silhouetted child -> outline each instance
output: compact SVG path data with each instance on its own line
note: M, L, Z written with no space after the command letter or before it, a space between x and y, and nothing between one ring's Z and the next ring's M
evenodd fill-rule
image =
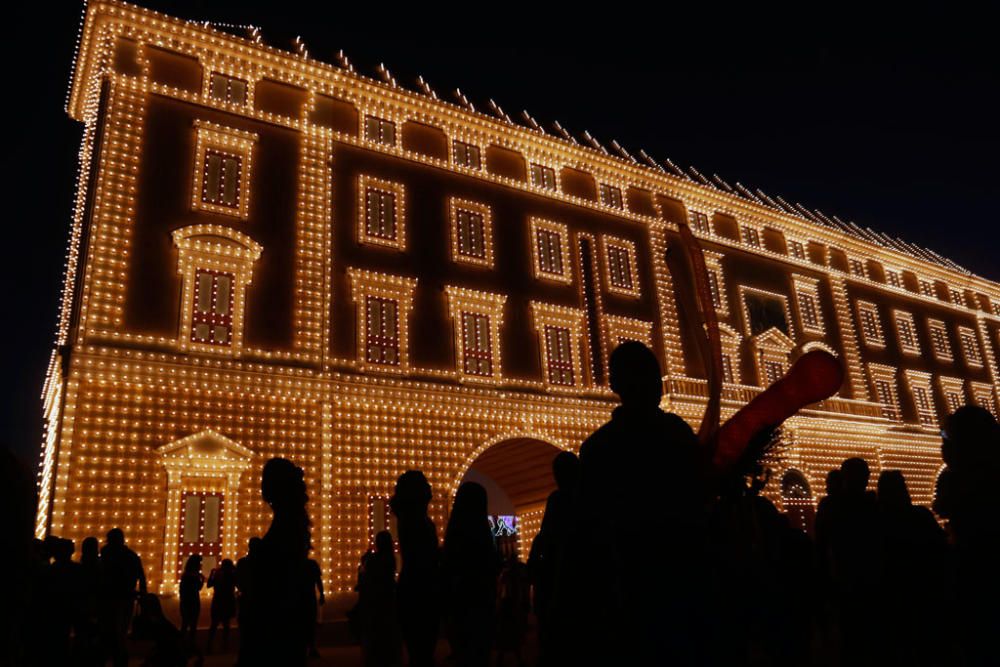
M307 565L308 576L311 583L309 617L311 621L308 627L308 643L309 656L313 658L320 657L317 645L317 631L319 616L319 606L325 604L325 596L323 591L322 576L320 567L316 559L308 559Z
M375 538L375 548L366 553L362 560L357 589L359 596L357 610L363 662L366 667L394 667L400 664L401 654L401 642L396 615L396 592L395 573L396 569L393 540L389 531L380 531Z
M196 554L190 556L187 560L179 583L181 624L180 631L183 636L184 632L189 632L189 640L193 645L201 610L200 592L204 585L205 579L201 572L202 564L202 557Z
M455 663L461 667L485 667L489 661L494 631L497 581L499 562L488 518L488 498L484 487L475 482L464 482L458 487L445 535L443 553L444 605L450 641Z
M206 652L211 652L217 627L222 625L223 650L228 649L230 625L232 619L236 612L236 569L231 559L224 559L219 566L211 572L207 582L207 587L213 589L213 594L210 609L211 621L206 648Z
M562 452L553 457L552 470L557 488L548 496L540 529L531 546L527 567L534 591L533 606L537 621L540 654L543 663L549 651L549 626L553 593L556 581L556 577L564 548L575 518L575 506L579 483L580 465L578 457L573 452Z
M101 576L101 622L104 645L113 659L115 667L126 667L128 659L126 640L135 605L137 594L146 594L146 579L141 561L137 554L126 546L124 534L120 528L114 528L107 532L105 544L100 552Z
M434 651L438 635L440 612L439 568L439 551L436 529L427 512L432 495L431 488L422 472L411 470L402 474L396 482L394 494L390 501L391 510L397 518L398 539L401 558L401 565L397 588L397 607L400 627L410 667L431 667L434 662Z
M529 586L526 566L520 562L515 553L506 559L499 578L498 593L496 645L497 654L496 665L502 667L505 655L509 652L513 654L519 666L525 665L521 650L527 630L530 606L529 597Z

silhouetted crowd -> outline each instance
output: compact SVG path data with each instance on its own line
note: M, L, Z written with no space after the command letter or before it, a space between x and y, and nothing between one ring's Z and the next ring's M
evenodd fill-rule
M851 457L829 472L812 530L802 530L761 493L769 479L760 460L731 470L716 470L687 422L659 408L662 390L657 358L642 345L625 343L611 355L610 383L622 401L610 420L581 445L579 457L566 451L553 458L555 484L525 564L499 547L489 522L487 491L477 482L463 482L455 495L442 541L428 511L434 492L422 471L410 470L399 476L390 502L396 533L380 532L358 566L357 603L347 616L368 667L433 666L440 638L447 640L447 663L461 667L526 663L521 650L530 637L538 665L702 665L711 666L1000 665L1000 519L1000 427L988 411L969 405L951 414L942 433L943 468L936 485L932 510L913 504L899 462L884 460L873 492L866 460ZM128 633L150 641L146 665L185 665L203 658L195 637L203 585L213 589L207 650L211 652L218 625L227 646L232 618L239 623L239 667L304 665L316 652L317 605L324 601L319 565L309 557L312 547L303 470L277 457L264 465L260 492L274 513L270 527L235 565L226 559L204 579L201 555L188 558L180 582L180 628L165 618L158 597L148 594L142 565L118 528L108 532L104 546L87 537L75 562L73 542L53 537L31 543L9 607L22 605L4 654L12 664L125 665ZM16 490L18 481L5 470L4 483Z

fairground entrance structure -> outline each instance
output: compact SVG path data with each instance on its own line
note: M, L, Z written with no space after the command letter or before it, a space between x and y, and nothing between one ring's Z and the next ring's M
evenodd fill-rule
M689 224L706 250L715 305L723 321L724 417L762 390L805 350L821 346L844 360L848 374L838 395L803 411L784 426L784 446L767 491L780 507L806 522L829 469L848 456L865 456L874 471L901 469L918 502L929 503L940 466L938 421L966 401L996 410L1000 288L926 249L646 155L539 124L525 113L514 120L495 105L480 113L459 93L446 102L421 81L405 86L382 67L372 79L358 74L344 57L332 65L310 58L302 45L288 51L266 46L256 32L236 34L113 1L87 4L67 105L69 115L83 124L78 183L58 332L44 392L46 427L40 471L37 532L81 539L120 525L145 562L154 590L174 591L182 558L196 551L208 560L242 555L249 537L264 532L270 514L259 498L259 470L268 457L284 455L305 469L317 556L331 590L350 590L358 558L378 530L391 525L386 503L396 477L410 467L424 470L435 489L434 516L442 526L451 495L467 473L489 481L496 512L519 517L522 548L536 530L555 451L574 448L607 418L616 401L607 387L608 352L621 340L642 340L658 354L664 369L665 406L697 424L706 400L704 373L677 303L669 256L679 222Z

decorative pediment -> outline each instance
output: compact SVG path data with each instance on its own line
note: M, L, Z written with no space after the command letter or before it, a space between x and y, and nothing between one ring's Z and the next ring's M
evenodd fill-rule
M258 259L262 251L262 247L248 236L230 228L221 225L207 224L199 224L176 229L171 233L175 244L182 254L186 253L198 253L232 258L252 263Z
M789 352L795 348L795 342L779 329L775 327L772 327L752 338L754 344L758 349L762 348L777 349L783 350Z
M253 456L253 452L221 434L209 429L185 437L155 449L173 482L181 476L234 476L238 478L249 466Z

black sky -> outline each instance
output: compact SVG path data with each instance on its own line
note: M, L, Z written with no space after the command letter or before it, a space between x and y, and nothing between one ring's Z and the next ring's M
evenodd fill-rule
M421 73L442 95L459 86L480 108L492 96L511 116L525 108L545 125L557 118L565 127L688 165L925 245L982 275L1000 280L998 215L998 62L988 16L950 4L910 4L878 13L841 4L800 3L793 9L764 11L754 4L689 6L609 4L584 16L581 2L564 8L536 3L394 8L387 3L232 2L149 2L147 6L187 18L260 25L267 43L284 49L300 33L314 57L328 61L342 47L362 71L384 62L404 86ZM53 335L75 180L80 127L65 115L63 106L81 9L76 3L20 3L6 34L8 84L17 92L6 100L8 143L3 160L9 212L3 224L3 282L9 305L4 325L1 439L27 460L34 461L40 430L39 392Z

